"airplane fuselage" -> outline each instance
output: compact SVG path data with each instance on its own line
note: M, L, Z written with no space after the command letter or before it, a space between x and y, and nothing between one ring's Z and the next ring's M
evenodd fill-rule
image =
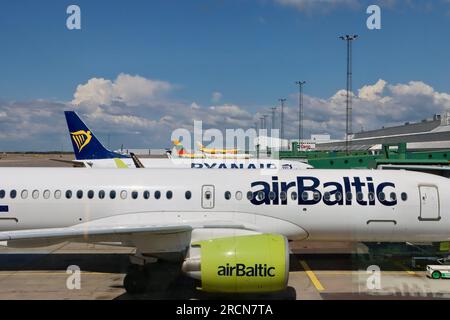
M0 173L0 231L64 227L72 226L111 217L119 219L125 215L127 220L147 224L194 224L198 222L213 227L218 223L240 225L246 230L263 233L275 233L284 235L290 239L362 241L444 241L450 239L450 198L446 195L450 187L450 181L446 178L414 172L371 170L283 170L264 173L258 170L245 170L235 174L230 171L218 170L189 170L175 169L143 170L123 170L109 169L97 170L54 168L1 168Z

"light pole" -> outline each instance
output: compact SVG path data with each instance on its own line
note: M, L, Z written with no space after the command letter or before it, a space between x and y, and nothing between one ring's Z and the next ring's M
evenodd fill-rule
M282 149L282 144L284 137L284 102L287 100L283 98L280 98L279 100L281 104L281 112L280 129L280 137L281 141L280 145L280 149Z
M303 138L303 85L307 82L305 81L296 81L295 84L297 84L299 87L299 130L298 134L299 140L299 148L301 148L301 142Z
M275 128L275 114L277 107L273 107L271 108L272 112L271 121L272 121L271 125L271 129L274 130Z
M352 41L357 39L359 35L350 35L340 36L339 39L347 41L347 85L346 108L346 153L349 154L349 139L352 132L352 99L351 95L352 87Z

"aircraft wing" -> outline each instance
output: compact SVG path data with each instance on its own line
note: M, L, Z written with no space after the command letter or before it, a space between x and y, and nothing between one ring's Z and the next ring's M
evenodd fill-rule
M64 163L70 164L74 166L75 167L86 167L85 163L81 161L69 160L62 159L58 159L52 158L51 161L54 161Z
M159 226L128 226L122 227L118 226L114 227L100 227L102 226L90 227L86 226L80 227L53 228L10 231L0 232L0 241L23 240L49 240L66 239L87 238L91 236L104 236L125 235L143 233L163 234L184 232L193 230L191 226L175 225L161 225Z

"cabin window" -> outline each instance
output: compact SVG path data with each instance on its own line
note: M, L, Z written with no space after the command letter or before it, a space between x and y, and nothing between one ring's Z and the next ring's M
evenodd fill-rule
M353 197L353 194L351 192L347 192L346 195L346 199L347 201L351 201Z
M137 191L133 191L132 194L131 193L133 199L137 199L138 197L138 192Z
M265 196L265 195L264 191L259 191L257 194L257 200L262 201L260 200L264 200Z
M291 198L293 201L297 200L297 192L292 192L291 194Z
M60 190L56 190L54 193L55 200L56 199L60 199L61 197L61 191Z
M281 191L283 192L280 192L280 198L283 202L284 201L287 199L287 193L285 191Z
M87 195L89 199L93 199L94 197L94 191L93 190L89 190L87 194Z
M253 192L252 191L248 191L247 194L247 199L251 201L252 199L253 201Z
M301 194L302 200L306 201L307 199L308 201L308 193L306 191L302 192L302 196Z
M10 193L10 197L11 199L15 199L17 195L17 191L15 190L11 190Z
M82 190L78 190L76 195L78 199L82 199L83 197L83 191Z
M71 199L72 195L72 191L71 190L67 190L65 194L65 195L67 199Z
M231 192L230 191L226 191L224 195L224 196L226 200L230 200L231 198Z
M105 191L104 190L100 190L98 194L99 199L104 199L105 197Z
M313 198L315 201L319 201L321 196L319 192L314 192L313 194Z
M403 192L401 194L401 199L404 201L408 200L407 199L407 193Z
M126 190L122 190L120 193L121 200L122 198L123 200L127 198L127 191Z
M369 202L370 201L374 201L375 199L375 194L373 192L369 192L368 195Z
M337 201L341 201L342 199L342 193L340 192L336 192L335 195L335 200Z
M242 200L242 192L241 191L237 191L235 195L235 198L238 200Z
M384 201L385 199L385 193L384 192L380 192L378 195L379 202L380 201Z
M48 199L50 198L50 194L51 194L50 190L44 190L43 195L44 199Z
M150 192L146 190L147 191L144 191L143 195L144 199L149 199L150 197Z
M325 192L323 196L324 201L329 201L331 197L330 192Z
M21 198L24 199L26 199L28 196L28 191L26 190L22 190L21 194Z
M273 199L274 201L276 197L276 193L272 191L270 191L269 194L269 199L273 201Z
M364 194L362 192L358 192L356 195L357 201L362 201L364 197Z
M186 191L185 193L185 197L187 200L191 199L192 195L190 191Z
M115 199L116 197L116 191L112 190L110 192L110 197L111 199Z
M396 201L397 197L395 192L391 192L390 195L390 199L394 201Z
M169 190L169 191L166 192L166 198L168 199L172 199L173 195L173 192Z
M160 199L161 195L161 192L159 191L155 191L155 195L154 193L155 199Z
M34 199L38 199L39 197L39 191L38 190L34 190L32 193L32 198Z
M0 190L0 199L3 199L5 196L5 190Z

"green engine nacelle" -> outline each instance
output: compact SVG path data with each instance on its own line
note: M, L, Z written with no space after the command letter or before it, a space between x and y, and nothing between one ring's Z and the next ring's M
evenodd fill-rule
M183 266L183 270L189 275L200 279L202 284L201 290L212 292L272 292L284 290L287 285L289 273L289 256L287 239L281 235L267 234L260 235L238 236L201 241L193 244L193 247L200 246L200 256L196 258L188 258Z

